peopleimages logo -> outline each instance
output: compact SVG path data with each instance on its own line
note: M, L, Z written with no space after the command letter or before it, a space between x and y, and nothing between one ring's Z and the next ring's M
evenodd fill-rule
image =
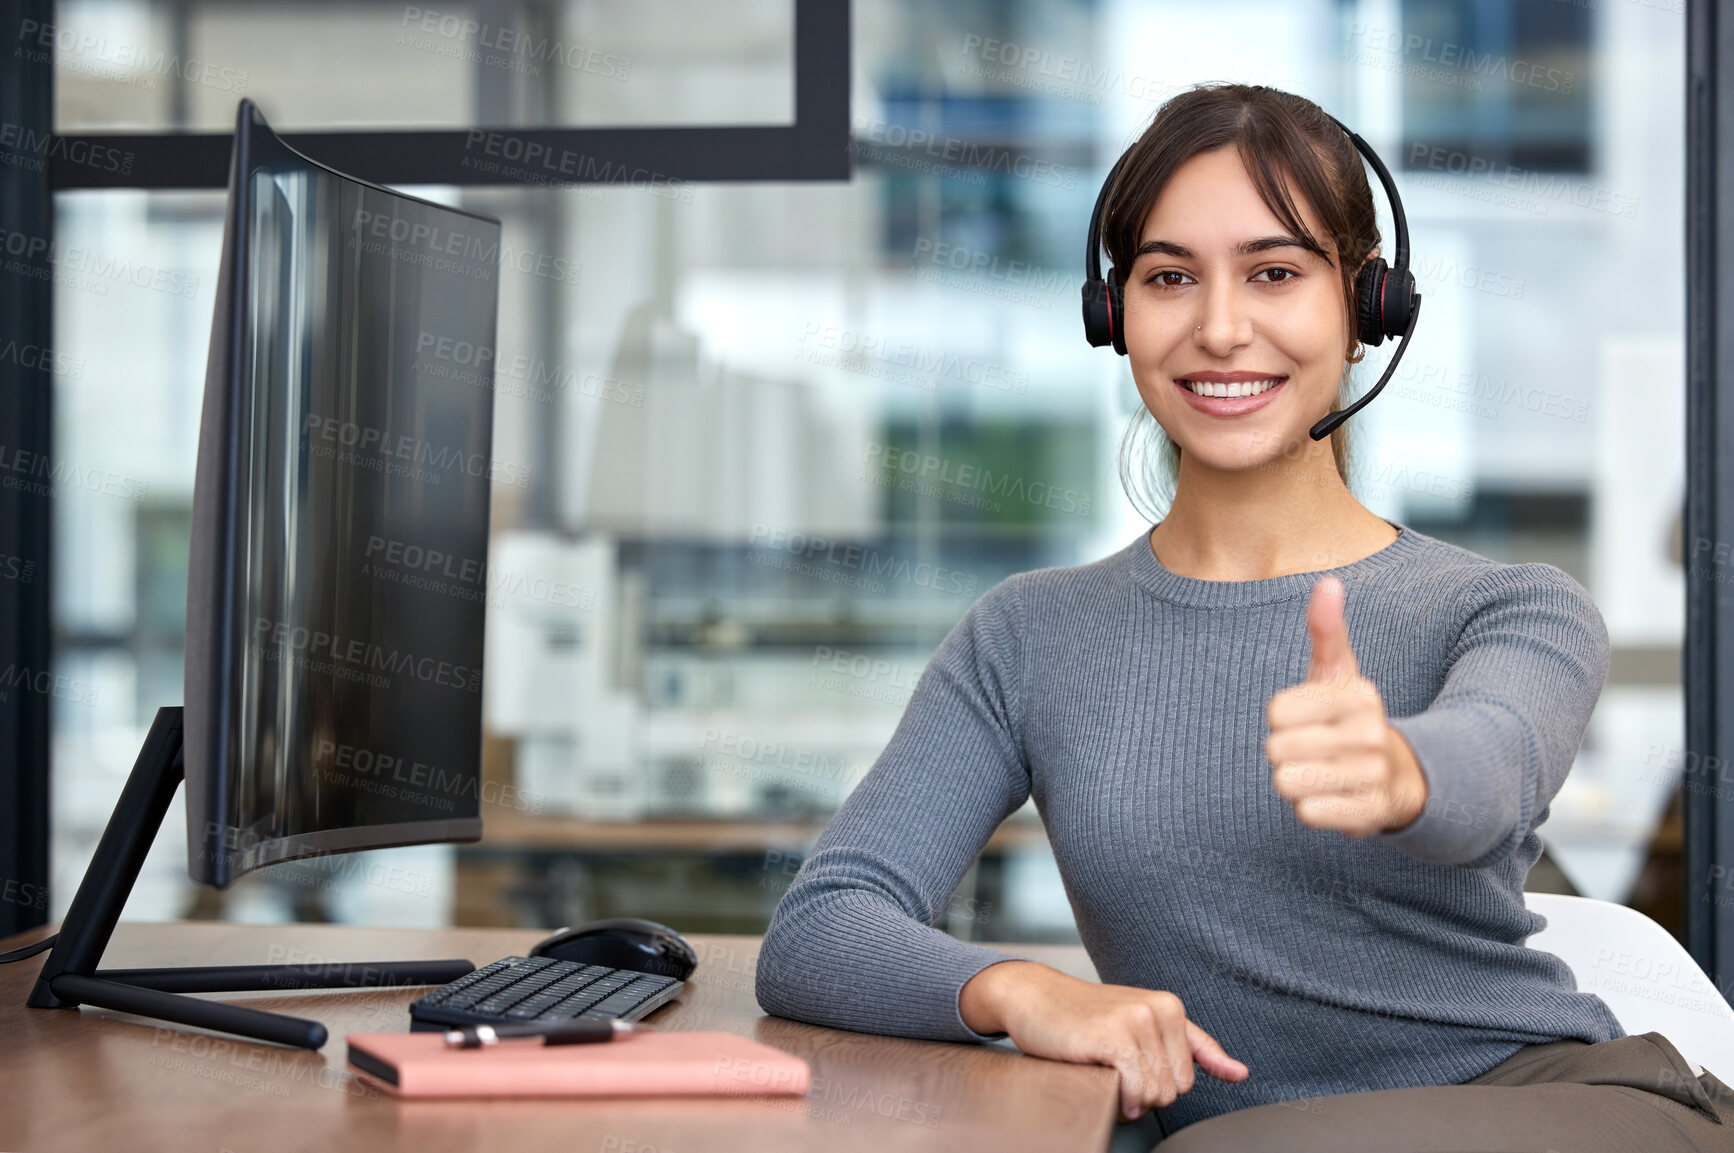
M880 149L889 148L910 157L918 156L973 172L992 172L1068 189L1077 185L1077 169L1056 165L1053 161L966 138L937 135L927 130L893 122L868 120L858 117L853 120L852 148L859 157L886 163L891 158Z
M488 64L531 76L540 76L542 64L550 63L610 79L626 80L630 73L632 59L506 26L498 26L454 14L406 6L401 23L407 32L399 37L400 44L466 60ZM427 38L437 36L449 42L444 46ZM467 46L473 40L475 48Z
M74 485L86 491L142 502L148 492L148 483L103 469L81 466L66 460L57 461L47 455L0 444L0 487L50 497L66 486Z
M10 122L0 122L0 163L33 171L41 171L44 159L59 158L76 165L126 175L132 172L135 159L135 153L67 137Z
M14 363L27 370L44 372L76 379L83 378L84 358L56 352L50 348L8 339L0 344L0 362Z
M43 886L7 878L0 886L0 901L38 910L46 909L47 889Z
M481 782L477 773L449 771L438 766L373 749L322 739L316 743L315 759L322 767L320 777L392 799L401 799L455 812L455 799L468 798L482 803L538 813L542 812L542 801L537 795L494 781Z
M61 281L83 288L93 284L106 294L106 283L123 282L137 287L190 298L196 296L199 284L198 277L99 253L92 249L78 246L66 247L48 238L0 228L0 254L10 258L4 266L6 271L39 279L49 279L56 269L65 274Z
M1087 515L1093 505L1089 494L1003 472L997 474L987 467L969 463L959 464L945 458L871 441L867 446L864 462L870 467L878 463L882 478L901 473L912 479L929 480L954 488L987 494L1013 502L1023 502L1057 511ZM998 502L987 502L992 511L999 511Z
M499 241L387 213L356 210L353 225L358 239L375 244L373 251L385 252L386 242L398 247L390 251L395 257L428 266L459 272L482 280L484 271L499 267L564 283L579 284L581 265L556 255L514 248ZM460 265L440 259L447 256L464 263Z
M497 359L495 348L423 331L417 340L418 368L427 376L480 387L493 387L497 390L545 403L553 401L559 391L642 408L644 401L643 385L578 370L519 354Z
M466 136L466 156L461 166L534 182L614 184L685 203L692 203L693 187L683 180L640 167L631 168L566 148L557 149L523 135L493 130L470 130Z
M347 637L260 617L256 620L254 638L268 660L292 654L298 667L317 673L324 672L384 688L390 684L384 673L403 673L430 684L479 692L482 684L482 670L439 659L387 648L359 638Z
M438 550L375 535L370 537L364 555L369 559L396 567L415 570L462 582L480 583L484 580L485 564L472 558L458 557Z
M1469 179L1487 185L1483 198L1545 216L1553 204L1563 202L1582 208L1628 218L1636 217L1640 199L1562 174L1545 174L1419 141L1409 146L1406 159L1409 183L1436 187L1438 178L1428 172Z
M776 565L806 575L820 576L826 569L863 578L882 578L961 595L974 595L978 581L976 576L923 561L913 563L906 558L848 542L755 524L750 537L752 549L784 553L799 560L799 565ZM755 563L766 563L757 558L748 558Z
M1104 92L1149 101L1161 101L1178 91L1178 86L1145 74L1129 74L1107 67L1097 67L1089 61L1050 50L970 33L965 35L961 50L969 74L1064 98L1078 99L1100 106Z
M808 347L796 350L796 358L813 364L909 383L928 391L935 390L938 377L950 377L968 384L1022 394L1028 391L1029 374L1025 372L1014 372L1000 365L945 349L928 349L908 341L896 342L879 334L857 332L837 325L808 321L799 342Z
M11 663L0 669L0 703L12 700L12 692L25 692L78 704L95 705L97 697L97 685L46 670Z
M1479 52L1472 46L1393 29L1364 26L1356 22L1349 28L1348 39L1376 52L1383 52L1394 58L1439 66L1432 71L1457 70L1478 79L1491 79L1522 87L1532 87L1565 95L1572 93L1576 79L1575 73L1490 51Z
M487 477L490 481L521 488L529 486L529 469L506 462L493 461L486 454L433 444L407 435L393 435L386 430L311 413L307 418L306 429L310 440L316 439L347 450L340 454L315 444L310 447L315 454L334 457L341 462L407 476L412 479L438 482L441 474L416 467L424 465L445 470L456 469L471 477Z
M27 19L20 22L18 40L38 51L57 51L63 60L76 56L93 55L103 62L125 70L134 70L199 85L239 96L245 93L249 77L246 71L218 65L190 57L184 60L177 54L162 51L154 52L147 47L119 41L112 42L106 37Z

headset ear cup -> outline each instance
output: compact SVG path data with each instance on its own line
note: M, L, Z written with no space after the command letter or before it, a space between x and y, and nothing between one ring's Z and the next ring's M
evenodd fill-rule
M1387 333L1381 314L1388 267L1383 258L1376 258L1364 264L1356 279L1357 336L1360 342L1369 346L1376 346L1382 343Z
M1099 347L1113 343L1113 317L1111 311L1107 285L1101 280L1087 279L1082 286L1082 312L1087 342L1093 347Z
M1390 270L1384 278L1380 293L1382 301L1382 324L1385 334L1391 336L1400 336L1407 330L1414 306L1415 295L1415 282L1412 274L1407 268Z
M1109 268L1107 281L1087 279L1082 286L1082 311L1087 341L1093 347L1112 346L1118 354L1125 355L1123 289Z
M1107 294L1112 326L1112 343L1115 350L1119 355L1127 355L1127 347L1125 341L1125 312L1123 287L1110 270L1107 285Z

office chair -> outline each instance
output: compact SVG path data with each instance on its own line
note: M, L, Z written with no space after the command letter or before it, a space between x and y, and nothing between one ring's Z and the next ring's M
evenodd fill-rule
M1654 1031L1664 1035L1693 1067L1707 1069L1726 1084L1734 1075L1734 1010L1681 944L1662 926L1638 911L1608 901L1556 894L1525 892L1525 906L1549 920L1545 928L1528 939L1527 945L1557 955L1571 968L1580 989L1601 996L1629 1035Z

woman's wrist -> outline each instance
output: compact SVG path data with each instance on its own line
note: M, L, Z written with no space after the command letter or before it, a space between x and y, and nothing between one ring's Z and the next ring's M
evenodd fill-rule
M1401 731L1387 722L1386 728L1387 750L1394 769L1395 785L1393 792L1396 810L1383 832L1401 831L1411 826L1424 813L1429 792L1427 779L1412 748Z
M1055 972L1045 965L1019 959L1009 959L991 965L975 974L961 989L958 1000L959 1014L965 1025L978 1034L986 1036L1009 1032L1006 1025L1008 1009L1016 997L1019 989L1025 988L1044 971Z

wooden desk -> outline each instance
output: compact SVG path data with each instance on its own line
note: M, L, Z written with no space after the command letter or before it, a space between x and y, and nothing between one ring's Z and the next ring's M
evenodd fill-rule
M344 1036L352 1032L408 1030L407 1005L426 989L230 994L223 998L323 1021L333 1039L318 1053L266 1045L90 1008L74 1011L25 1008L24 1000L45 955L0 968L0 1149L267 1153L277 1150L400 1150L417 1153L482 1149L504 1153L668 1153L920 1150L1065 1151L1106 1149L1117 1114L1117 1074L1107 1067L1054 1062L1023 1055L1008 1043L970 1045L880 1037L812 1026L762 1014L752 992L759 937L693 935L701 961L681 998L649 1019L668 1028L730 1031L800 1055L812 1063L812 1089L806 1097L398 1102L346 1073ZM486 929L400 930L310 925L191 923L119 925L104 967L465 958L479 964L527 951L543 933ZM1016 951L1091 980L1096 977L1081 947L1017 945ZM0 942L1 952L40 938L35 930Z

